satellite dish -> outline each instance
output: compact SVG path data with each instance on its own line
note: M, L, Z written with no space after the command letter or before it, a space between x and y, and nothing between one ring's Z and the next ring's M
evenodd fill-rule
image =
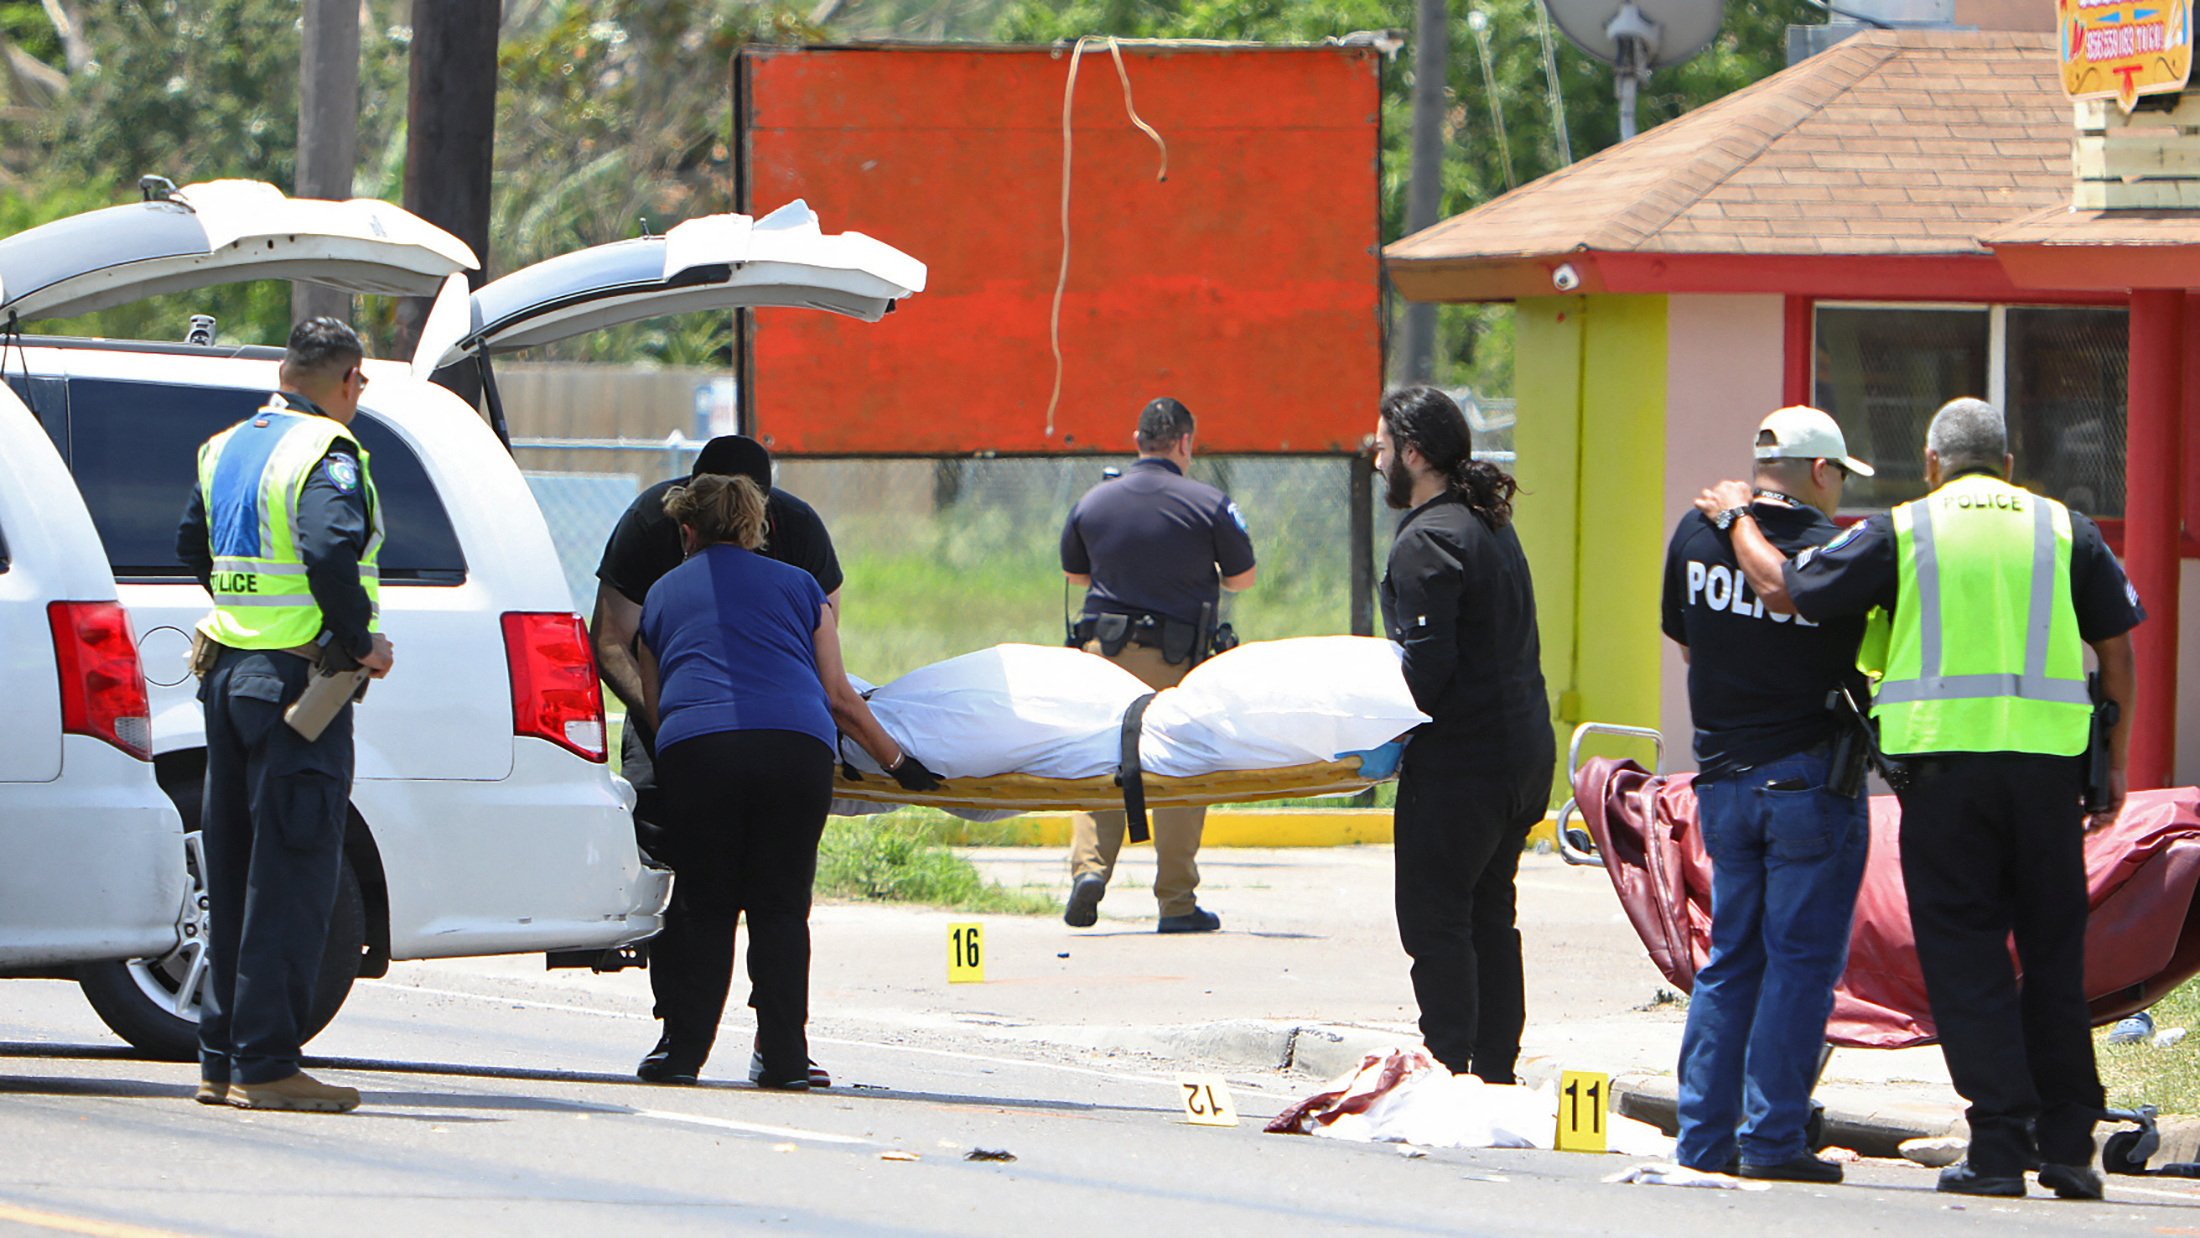
M1635 135L1635 101L1638 89L1652 70L1680 64L1700 53L1718 34L1723 22L1723 0L1542 0L1552 22L1580 50L1615 67L1615 90L1620 107L1620 136L1623 141Z

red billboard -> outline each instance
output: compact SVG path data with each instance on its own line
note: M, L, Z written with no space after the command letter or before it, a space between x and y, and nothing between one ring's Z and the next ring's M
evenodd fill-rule
M737 60L735 94L743 211L758 214L806 198L828 231L863 231L927 263L928 287L875 325L816 313L762 311L751 316L744 348L744 405L758 434L779 453L819 455L1126 452L1139 407L1157 395L1176 396L1196 414L1203 452L1318 453L1352 450L1371 425L1382 382L1378 224L1379 60L1371 49L1330 47L1122 47L1136 114L1166 142L1166 180L1159 147L1127 114L1123 85L1107 46L1088 43L1077 73L1067 141L1063 114L1073 55L1068 47L905 46L748 49ZM1062 278L1064 156L1070 160L1067 274ZM1050 328L1059 295L1060 393L1047 424L1058 372Z

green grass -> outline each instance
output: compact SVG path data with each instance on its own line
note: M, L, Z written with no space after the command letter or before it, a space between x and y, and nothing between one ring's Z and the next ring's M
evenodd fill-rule
M2200 978L2180 985L2151 1009L2157 1031L2180 1027L2190 1029L2193 1035L2168 1048L2156 1048L2149 1042L2113 1046L2102 1043L2108 1029L2096 1033L2096 1056L2111 1106L2123 1107L2153 1103L2166 1114L2200 1115Z
M1004 887L983 879L969 861L936 839L946 815L925 810L903 810L871 817L830 817L821 845L815 890L819 896L937 906L959 911L1000 914L1051 914L1059 907L1054 895L1023 888Z

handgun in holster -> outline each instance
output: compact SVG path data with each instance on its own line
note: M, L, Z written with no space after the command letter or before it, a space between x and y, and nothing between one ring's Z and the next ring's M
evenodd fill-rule
M1877 773L1890 789L1899 793L1908 787L1912 773L1904 762L1887 756L1880 747L1876 725L1846 684L1829 693L1829 705L1842 719L1836 733L1829 773L1828 790L1852 797L1862 792L1866 767Z
M2111 734L2120 718L2120 704L2106 696L2099 673L2089 673L2088 690L2093 703L2087 744L2084 807L2088 813L2105 812L2113 805Z

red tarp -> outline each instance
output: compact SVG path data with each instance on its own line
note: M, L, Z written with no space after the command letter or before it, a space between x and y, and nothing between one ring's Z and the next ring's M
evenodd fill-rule
M2087 929L2087 990L2096 1024L2110 1022L2150 1005L2200 969L2200 927L2193 920L2195 886L2200 884L2200 788L2134 792L2115 824L2087 833L2085 851L2091 911ZM1653 776L1633 762L1594 758L1574 774L1575 800L1627 915L1660 971L1685 991L1709 954L1711 864L1695 827L1697 804L1690 775ZM1871 848L1852 930L1850 958L1826 1032L1829 1043L1846 1047L1898 1048L1929 1042L1935 1033L1913 943L1899 858L1899 806L1891 795L1871 800Z

